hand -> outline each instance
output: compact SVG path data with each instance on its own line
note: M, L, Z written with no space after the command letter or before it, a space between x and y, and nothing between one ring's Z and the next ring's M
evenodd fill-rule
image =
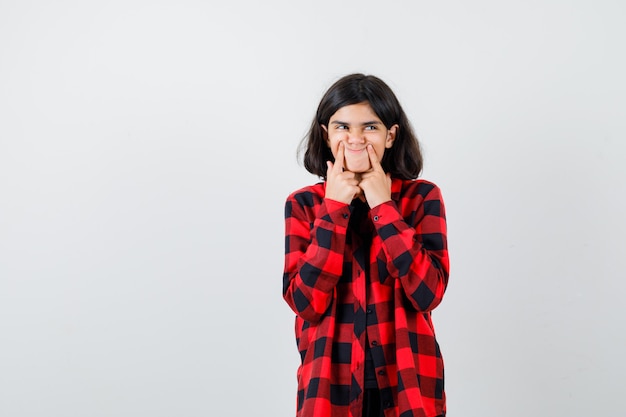
M370 208L374 207L391 200L391 176L389 173L385 173L379 161L379 159L372 145L368 143L367 150L371 164L371 169L361 175L361 180L358 185L363 191Z
M359 180L356 173L344 170L344 144L340 141L334 165L331 161L327 161L327 178L325 196L327 198L347 204L350 204L354 198L362 192L359 186Z

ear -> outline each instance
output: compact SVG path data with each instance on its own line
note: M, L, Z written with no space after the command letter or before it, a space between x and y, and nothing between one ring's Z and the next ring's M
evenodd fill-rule
M398 124L394 124L394 125L390 127L387 133L387 137L385 143L385 148L390 148L392 147L396 137L399 126Z
M330 145L328 137L328 129L326 125L320 124L321 127L323 131L323 137L328 147L330 148Z

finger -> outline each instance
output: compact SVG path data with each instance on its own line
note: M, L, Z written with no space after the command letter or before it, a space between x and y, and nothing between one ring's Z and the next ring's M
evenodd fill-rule
M332 172L333 168L333 163L330 161L326 161L327 167L327 176Z
M378 169L382 170L382 167L379 161L378 155L377 155L375 150L372 144L368 144L367 149L371 164L373 170L378 170Z
M337 170L341 172L345 166L345 150L343 142L340 142L338 146L337 154L335 160L335 165L337 166Z

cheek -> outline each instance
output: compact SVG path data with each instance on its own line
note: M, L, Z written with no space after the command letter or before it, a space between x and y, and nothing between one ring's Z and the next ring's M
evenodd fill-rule
M339 147L340 140L339 140L335 138L331 138L327 143L330 149L333 156L336 156L338 149L338 145Z
M374 147L375 151L379 158L383 158L382 157L386 150L387 150L385 145L383 144L379 144L379 145Z

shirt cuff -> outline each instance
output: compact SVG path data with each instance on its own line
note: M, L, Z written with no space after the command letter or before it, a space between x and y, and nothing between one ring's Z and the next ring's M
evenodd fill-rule
M347 226L349 221L350 213L350 209L348 204L331 199L325 198L323 203L320 208L320 212L318 214L318 218L322 218L323 220L330 221L338 225L342 225Z
M382 203L375 207L370 210L370 216L374 224L377 229L385 226L395 222L402 218L396 204L393 200L389 200L389 201Z

